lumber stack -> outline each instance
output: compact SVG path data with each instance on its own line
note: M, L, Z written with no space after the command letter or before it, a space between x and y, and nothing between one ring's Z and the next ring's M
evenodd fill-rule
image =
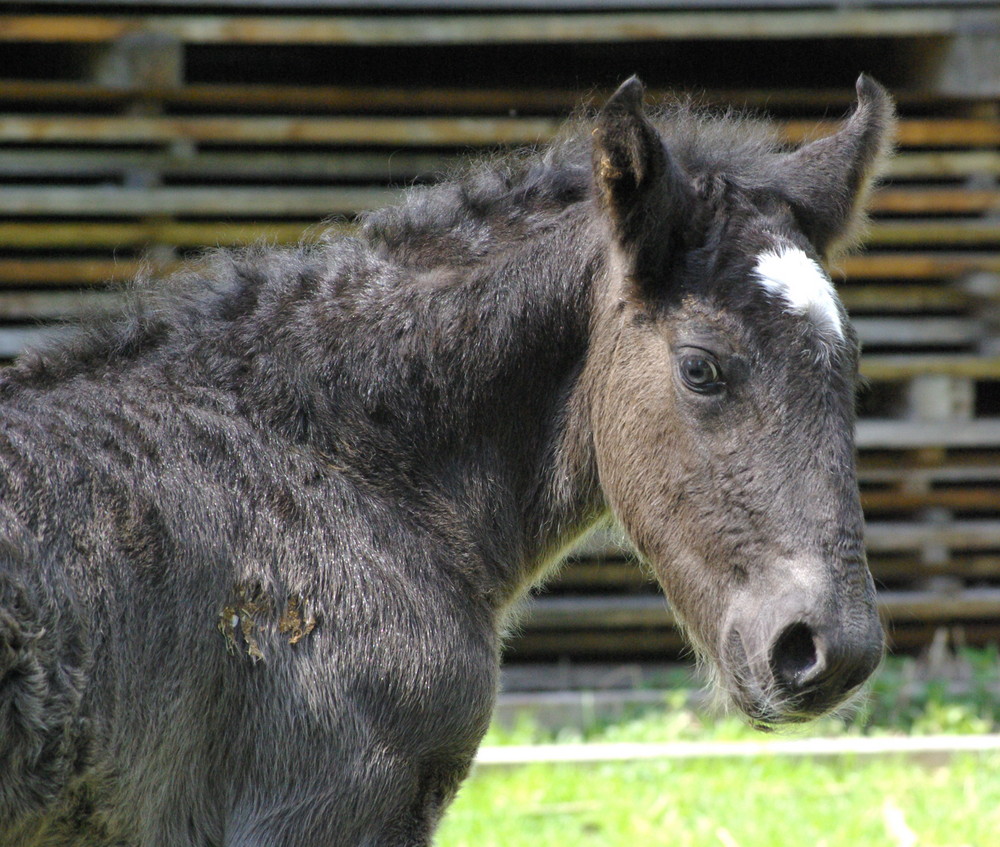
M839 286L866 348L858 439L870 558L897 646L919 646L941 625L960 626L970 642L1000 637L1000 67L1000 15L990 2L943 3L905 8L890 0L854 5L763 0L750 12L739 3L523 2L389 2L365 7L329 0L284 3L230 0L171 3L67 2L23 2L0 14L0 357L8 358L87 308L114 308L117 294L105 284L145 269L168 270L195 249L266 239L280 243L315 237L324 218L346 228L355 212L390 202L406 185L432 180L469 151L545 142L580 101L596 102L621 79L638 70L657 96L695 87L707 104L759 107L778 117L790 142L814 135L846 111L857 71L868 70L895 90L901 111L900 152L874 202L874 218L864 251L842 262ZM676 653L680 643L663 599L618 539L600 534L587 542L544 595L537 598L510 653L523 660L651 658Z

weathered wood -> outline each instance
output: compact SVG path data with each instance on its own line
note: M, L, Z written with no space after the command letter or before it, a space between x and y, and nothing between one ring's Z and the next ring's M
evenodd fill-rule
M889 308L893 313L948 311L958 311L968 309L972 303L972 299L966 291L956 287L947 287L931 284L897 285L881 285L870 282L862 285L842 286L839 293L842 300L849 311L857 315L867 311L885 312Z
M278 183L290 181L355 182L363 181L409 183L417 177L434 177L453 171L460 156L445 152L423 152L405 149L387 151L355 152L333 149L320 154L309 152L282 153L262 152L247 148L231 153L193 148L177 152L170 149L157 148L144 151L121 150L112 147L98 152L87 150L57 150L32 147L6 150L0 160L0 176L28 177L119 178L135 169L155 171L171 179L197 181L207 177L213 180L255 181Z
M150 267L149 263L133 260L75 259L0 259L0 283L9 285L66 284L76 285L101 283L106 281L128 279L137 275L140 271Z
M928 544L938 544L948 548L968 550L985 550L996 548L1000 539L1000 520L956 520L942 525L899 522L872 522L866 528L865 539L867 548L873 552L902 552L919 550ZM998 495L998 506L1000 506L1000 495Z
M561 120L550 118L491 118L295 117L161 117L139 116L95 117L75 115L0 116L0 140L23 142L78 142L111 144L138 143L164 144L179 141L258 145L313 145L318 144L432 146L461 147L471 146L528 145L551 139L561 124Z
M208 246L230 246L265 241L275 243L294 243L316 232L336 230L350 231L351 224L320 224L314 217L300 221L260 223L252 221L233 223L225 221L199 222L186 222L167 219L156 219L137 222L106 223L78 222L4 222L0 228L0 248L33 249L74 248L82 250L92 248L141 248L156 245L196 248Z
M935 189L906 187L902 188L884 189L873 196L871 206L872 211L883 214L889 213L910 215L917 214L988 214L1000 211L1000 190L975 190L968 188L959 188ZM871 232L876 233L883 224L880 222ZM970 221L955 222L955 224L974 223ZM993 222L994 232L999 227Z
M906 380L922 375L938 374L976 379L1000 379L1000 356L988 356L953 354L899 354L897 355L871 355L863 356L861 362L861 374L869 380L883 381Z
M862 10L838 9L748 12L632 12L571 14L501 15L474 14L405 16L247 17L217 15L125 17L14 15L0 16L0 41L91 43L117 39L138 32L169 35L189 44L265 44L422 45L587 42L603 43L670 40L713 39L748 40L782 38L899 37L943 36L960 30L966 17L952 10Z
M897 143L902 147L922 147L951 146L960 148L996 146L1000 141L1000 121L988 119L942 119L938 118L918 119L900 120L897 131ZM806 140L827 136L836 130L840 124L834 121L820 122L805 120L787 121L780 127L783 135L790 142L799 143Z
M886 448L879 452L863 451L859 456L859 478L863 484L895 484L905 480L909 475L918 470L931 481L952 484L994 481L1000 479L1000 451L990 449L988 444L986 449L963 448L960 453L951 453L946 450L920 451L905 447L903 455L891 448Z
M874 252L847 257L839 261L839 270L848 277L860 279L955 279L979 271L1000 274L1000 253L956 252L944 252L884 253Z
M354 153L334 150L320 154L298 151L294 156L244 149L238 155L196 149L182 155L167 150L127 151L112 149L96 152L85 150L47 150L43 148L7 149L0 161L0 175L23 176L113 176L138 167L153 169L176 178L252 178L276 180L298 178L332 179L411 180L414 176L441 174L453 168L457 157L435 152L426 153L404 150L386 152ZM958 151L945 153L903 153L890 162L890 176L927 179L938 177L964 178L975 175L1000 176L1000 153L988 151ZM908 186L884 189L876 193L873 200L877 208L889 212L895 208L930 212L952 208L982 211L996 201L996 192L968 192L963 188L929 189ZM965 201L958 199L967 193L978 199Z
M350 214L398 202L402 193L398 190L374 187L279 188L271 187L236 188L228 186L215 187L149 188L45 186L32 188L5 187L0 194L0 215L96 217L125 215L130 216L192 216L255 217L314 216L317 220L331 214ZM204 237L211 238L210 230L203 228Z
M889 449L893 450L918 448L928 446L937 446L951 449L994 446L1000 444L1000 418L982 418L968 421L922 422L891 420L861 419L857 425L857 442L860 449Z
M953 246L1000 246L1000 226L996 221L982 220L921 220L917 221L880 221L872 224L866 236L866 243L874 247L909 247L939 244ZM996 208L1000 210L1000 192L993 197ZM967 198L969 207L977 202L977 198L972 196ZM953 210L942 208L940 212L945 213ZM975 211L991 211L991 209L975 209Z
M180 140L253 145L280 144L398 144L410 146L489 146L539 143L552 139L563 120L551 117L420 117L408 118L377 116L354 117L191 117L43 115L24 114L0 116L0 140L25 142L164 143ZM983 119L912 119L899 122L899 144L912 147L931 146L984 147L1000 145L1000 122ZM814 121L790 121L782 125L781 133L787 141L796 143L831 132L837 123L818 124Z
M10 359L23 352L26 348L39 346L58 336L60 329L51 327L0 327L0 359Z
M137 188L110 186L80 187L47 185L35 187L7 187L0 194L0 214L27 216L56 215L82 217L117 215L143 216L158 215L248 217L291 216L318 219L331 214L349 214L398 202L402 192L392 188L331 186L322 188L257 186L253 187L163 187ZM991 221L975 220L952 221L922 220L910 221L877 222L871 226L867 240L873 246L908 246L941 243L949 245L1000 245L1000 226ZM1000 209L1000 192L993 195Z
M890 161L887 173L892 179L961 178L976 174L991 176L1000 176L1000 151L983 150L979 151L903 152Z
M583 628L619 630L672 627L677 624L663 596L656 594L639 595L549 596L539 598L530 606L521 626L527 632L542 630L570 631ZM891 620L955 620L988 618L1000 615L1000 588L960 588L953 591L914 590L910 591L880 591L877 598L880 611Z
M0 320L64 319L78 316L85 312L92 313L112 309L120 301L116 296L105 292L91 292L87 293L59 291L38 292L30 291L0 291Z
M985 327L977 321L959 317L915 317L857 317L852 320L855 328L863 344L875 346L945 346L952 347L972 344L982 339L986 333Z
M870 492L862 492L861 499L863 508L869 512L880 510L898 512L915 512L931 509L941 509L958 510L965 512L994 512L1000 509L1000 489L993 485L988 487L935 489L911 492L894 489Z
M549 592L559 594L578 594L582 592L613 591L622 594L648 593L655 590L655 583L645 568L629 559L600 559L574 560L565 566L549 585ZM886 555L873 550L869 556L869 564L876 579L910 582L916 578L945 575L974 580L997 577L1000 573L1000 554L956 554L941 564L927 564L912 556Z
M458 88L450 86L427 87L292 85L240 83L192 83L176 86L141 85L109 87L88 81L0 79L0 101L37 104L74 102L83 105L122 106L137 100L154 101L175 107L335 113L410 112L417 114L452 113L569 113L585 102L603 103L613 88ZM846 109L856 96L851 88L820 89L783 87L778 89L706 89L698 98L707 104L757 109L787 108L821 117L834 109ZM967 173L968 169L952 153L930 153L922 163L891 163L891 175ZM969 99L943 96L930 89L897 89L892 92L899 105L960 109ZM676 90L651 87L648 96L655 101L668 101L676 97ZM984 151L986 168L996 167L995 157Z
M989 550L997 547L1000 536L1000 520L958 520L940 524L928 524L898 521L872 521L867 525L865 538L868 549L873 553L892 552L913 552L930 543L938 544L958 550ZM622 535L615 531L597 531L575 548L574 554L582 558L594 558L598 559L632 557L634 553ZM994 422L993 435L1000 429L1000 420ZM990 443L1000 443L1000 439L993 437ZM1000 492L998 494L998 508L1000 508ZM967 422L972 425L983 421Z

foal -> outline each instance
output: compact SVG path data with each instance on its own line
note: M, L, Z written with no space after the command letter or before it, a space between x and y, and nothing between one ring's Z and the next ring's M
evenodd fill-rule
M340 845L424 845L469 768L494 704L502 631L513 605L574 540L610 512L652 567L689 635L737 706L758 724L806 720L837 706L872 673L884 641L863 548L852 434L858 343L824 267L855 231L894 122L890 98L862 76L855 111L835 134L790 153L746 122L678 109L652 120L644 112L640 82L628 80L596 116L541 153L479 167L367 217L355 236L289 249L218 253L196 268L134 294L119 315L81 327L73 337L27 355L0 376L0 840L4 845L118 847L334 847Z

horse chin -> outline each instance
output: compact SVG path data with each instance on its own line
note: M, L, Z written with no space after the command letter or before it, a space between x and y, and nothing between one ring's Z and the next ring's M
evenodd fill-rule
M772 731L778 728L811 722L824 716L836 713L849 713L862 685L845 694L832 697L818 689L808 690L793 698L779 690L772 680L754 680L742 675L738 676L728 675L728 683L723 690L729 702L744 715L749 725L758 730Z
M767 732L785 726L807 723L837 710L842 704L850 699L850 695L832 697L820 687L806 689L793 697L782 690L770 672L763 667L752 668L740 639L730 639L725 661L712 662L714 689L725 705L741 713L753 728Z

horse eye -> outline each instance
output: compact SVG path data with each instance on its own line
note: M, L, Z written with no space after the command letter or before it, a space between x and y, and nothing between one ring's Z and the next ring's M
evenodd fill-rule
M722 375L718 364L711 358L706 355L695 355L686 355L680 362L680 376L687 387L697 392L706 393L713 392L722 386Z

